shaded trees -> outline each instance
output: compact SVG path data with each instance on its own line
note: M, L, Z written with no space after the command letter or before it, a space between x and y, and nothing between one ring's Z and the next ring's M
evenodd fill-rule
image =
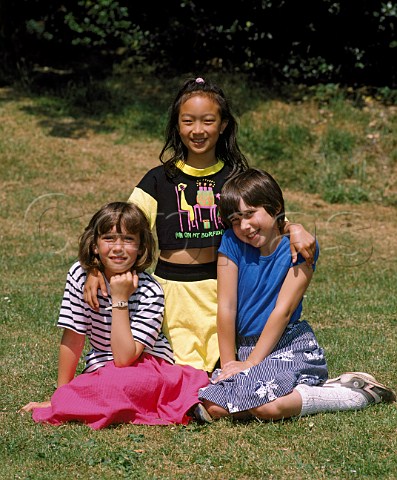
M397 83L396 41L397 17L397 2L373 0L353 0L345 1L317 0L240 0L233 2L222 0L170 0L166 2L137 2L130 0L79 0L75 2L27 0L0 0L0 35L3 68L24 68L29 71L36 66L67 67L83 64L91 68L95 65L105 66L122 61L132 64L144 63L164 72L173 71L196 71L215 68L227 71L245 71L272 82L302 82L306 83L335 82L353 85L371 84L395 87Z

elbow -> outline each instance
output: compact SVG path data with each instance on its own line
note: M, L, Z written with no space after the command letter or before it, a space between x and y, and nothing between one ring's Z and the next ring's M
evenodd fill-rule
M114 365L118 368L124 368L129 366L134 362L130 361L118 360L114 360Z
M288 324L294 312L294 309L293 309L288 306L281 306L277 307L277 305L274 311L279 319L283 321L286 325Z
M130 366L130 364L125 362L114 362L115 366L118 368L124 368Z
M124 368L132 365L140 356L144 349L144 345L133 342L132 344L124 345L118 343L112 342L111 345L114 365L119 368Z
M134 356L132 357L128 355L129 356L114 356L113 361L114 361L114 365L119 368L124 368L132 365L136 359L136 357Z

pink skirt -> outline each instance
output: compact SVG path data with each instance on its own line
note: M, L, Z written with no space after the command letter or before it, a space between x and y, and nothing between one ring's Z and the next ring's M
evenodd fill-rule
M97 430L113 424L126 423L152 425L188 424L192 419L187 413L191 407L198 403L198 390L209 383L207 373L189 366L172 365L160 358L145 353L130 367L117 368L112 361L95 371L77 376L69 383L57 389L51 399L51 407L34 409L32 417L34 421L57 425L70 421L82 422Z

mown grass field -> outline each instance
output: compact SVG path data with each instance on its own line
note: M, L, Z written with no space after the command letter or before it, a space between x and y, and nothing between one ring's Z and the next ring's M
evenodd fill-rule
M167 106L179 81L138 76L127 79L115 78L109 83L96 83L87 88L72 86L62 92L27 92L14 87L0 88L0 175L1 185L0 368L1 376L0 397L1 479L198 479L307 479L397 478L397 404L374 406L359 412L330 413L275 423L234 423L226 419L203 427L193 423L186 427L155 427L123 425L96 432L79 423L56 427L34 424L29 415L21 416L15 412L28 401L49 398L56 380L58 346L61 333L55 326L67 271L76 257L78 237L95 210L110 200L125 200L146 170L158 163ZM331 377L348 370L367 371L397 389L397 241L397 172L396 105L384 105L378 98L330 89L274 95L240 79L228 79L224 85L240 120L241 144L253 163L272 172L284 189L289 218L316 232L321 248L320 262L305 300L304 313L326 350Z

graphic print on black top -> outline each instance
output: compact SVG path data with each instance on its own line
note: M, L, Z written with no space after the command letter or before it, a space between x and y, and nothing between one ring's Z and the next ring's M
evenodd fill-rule
M159 250L180 250L195 248L219 247L225 228L220 218L218 206L222 187L231 170L220 161L215 165L206 169L196 169L183 164L178 164L177 172L172 178L168 177L163 166L156 167L148 172L138 184L131 197L131 201L136 202L146 211L155 212L155 223ZM141 193L147 194L147 198L141 196Z
M205 238L212 231L211 235L222 235L224 226L219 215L218 207L214 198L220 199L220 193L214 193L215 181L207 179L200 179L196 181L195 204L189 204L186 197L186 190L189 188L187 184L181 182L175 188L179 218L180 231L174 233L177 238ZM191 235L185 233L190 231Z

